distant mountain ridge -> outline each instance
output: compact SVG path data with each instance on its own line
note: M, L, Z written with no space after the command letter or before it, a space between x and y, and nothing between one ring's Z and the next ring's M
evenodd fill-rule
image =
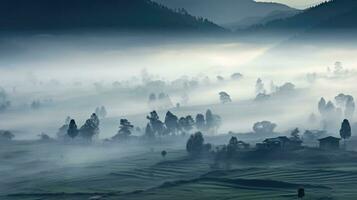
M106 29L120 30L124 29L133 30L131 29L146 30L188 30L211 31L221 31L223 29L215 24L206 20L196 18L186 13L179 13L153 2L149 0L0 0L0 31L6 31L51 30L74 30L91 29L95 30Z
M273 12L280 11L298 11L295 9L287 6L283 4L268 2L257 2L253 0L153 0L170 8L174 8L176 9L183 8L193 15L206 18L215 23L221 25L235 23L246 18L257 17L263 17L268 15Z
M310 8L292 17L284 19L271 21L264 25L258 26L251 29L257 31L294 31L292 32L301 31L317 31L321 29L327 29L331 30L342 29L357 29L357 0L331 0Z

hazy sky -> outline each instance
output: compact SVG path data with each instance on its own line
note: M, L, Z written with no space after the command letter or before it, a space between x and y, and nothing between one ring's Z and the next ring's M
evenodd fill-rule
M283 3L293 7L301 8L305 8L321 2L325 1L327 0L256 0L258 1L275 2Z

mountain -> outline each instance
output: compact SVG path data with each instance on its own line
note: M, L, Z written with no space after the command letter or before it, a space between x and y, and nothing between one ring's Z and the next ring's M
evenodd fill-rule
M207 20L198 19L186 13L179 13L149 0L0 0L0 31L30 31L43 30L50 31L83 30L130 30L134 29L143 30L184 30L207 31L220 31L224 29Z
M154 1L174 9L184 8L189 13L193 15L201 17L206 18L211 21L220 25L229 24L251 17L263 17L275 11L295 11L297 10L285 5L277 3L261 2L257 2L253 0L154 0Z
M271 21L263 25L257 26L250 29L256 31L272 31L293 32L295 33L299 31L318 31L322 29L327 30L350 29L357 29L357 0L331 0L305 10L302 12L292 17L284 19Z
M259 17L251 17L245 18L234 23L232 23L221 25L224 27L233 30L245 29L251 27L251 26L264 25L269 22L276 20L278 20L288 18L293 16L297 14L302 11L296 10L292 10L294 11L274 11L265 16Z

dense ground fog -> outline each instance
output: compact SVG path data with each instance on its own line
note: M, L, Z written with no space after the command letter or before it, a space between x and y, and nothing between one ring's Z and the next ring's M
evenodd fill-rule
M179 116L188 114L195 115L210 109L222 117L222 125L217 134L226 133L230 131L242 133L251 132L254 122L268 120L277 124L277 131L285 131L297 127L312 129L322 128L319 119L318 102L322 96L335 103L334 98L340 93L356 96L357 90L353 85L357 78L356 50L351 43L325 41L308 43L290 42L288 38L257 40L253 37L233 38L226 36L219 39L211 37L170 37L119 34L108 36L89 35L75 36L41 35L5 37L1 40L3 53L0 63L0 82L3 107L0 116L0 127L4 130L10 130L16 134L15 139L33 139L42 132L55 137L59 127L63 125L67 115L76 120L79 127L97 107L104 106L107 112L106 116L101 119L100 138L109 138L117 133L120 118L127 118L135 126L144 128L147 122L146 115L153 109L158 110L160 117L164 118L166 111L170 110ZM161 106L149 104L149 96L152 92L157 95L162 92L168 95L168 102ZM220 103L219 93L223 91L229 94L233 102L225 104ZM332 134L338 135L338 127L332 126L327 130ZM258 93L269 95L266 99L255 99ZM311 121L312 112L318 120ZM257 85L259 77L262 81ZM294 85L284 85L286 82Z

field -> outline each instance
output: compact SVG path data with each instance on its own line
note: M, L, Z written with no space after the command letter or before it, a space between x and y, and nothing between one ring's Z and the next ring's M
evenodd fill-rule
M192 158L178 145L171 145L171 149L164 145L151 145L136 144L121 146L116 144L106 145L84 146L66 145L53 143L17 142L12 144L2 144L0 148L1 165L0 170L0 199L18 200L61 199L71 200L84 199L150 199L155 200L168 199L296 199L297 188L304 187L306 192L306 199L356 199L357 195L355 188L357 184L357 155L352 152L326 152L310 149L300 150L290 154L256 157L252 154L242 152L242 157L235 162L228 165L224 164L218 169L211 168L213 161L212 157ZM168 153L166 158L161 157L160 149L167 149Z

